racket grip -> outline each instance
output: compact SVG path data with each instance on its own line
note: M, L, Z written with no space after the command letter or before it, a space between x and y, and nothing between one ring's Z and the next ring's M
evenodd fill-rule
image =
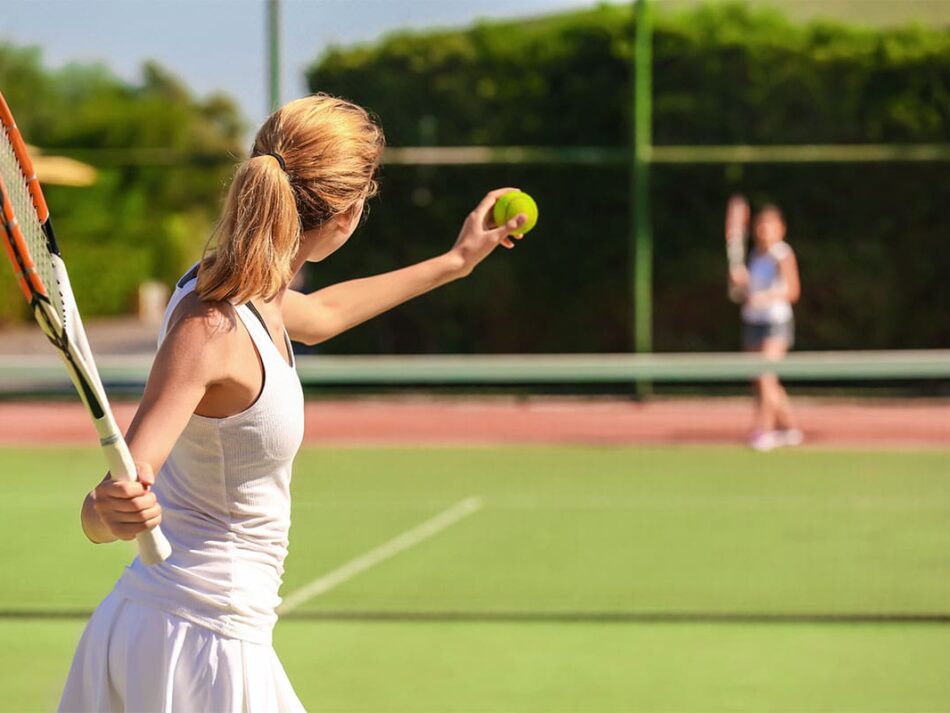
M141 532L136 537L140 558L144 564L149 565L157 564L167 559L171 553L171 546L167 539L161 531L160 526L156 526L155 528Z
M112 477L117 480L133 481L137 479L135 466L127 446L121 436L117 436L117 441L102 445L107 459ZM170 544L162 532L159 525L154 528L141 532L136 537L141 561L147 565L157 564L167 559L171 552Z

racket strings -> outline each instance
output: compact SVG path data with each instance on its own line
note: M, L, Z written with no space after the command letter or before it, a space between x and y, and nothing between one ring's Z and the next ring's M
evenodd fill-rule
M12 206L15 223L22 235L28 255L19 256L18 261L21 270L29 271L31 265L46 293L46 297L65 327L66 312L46 233L40 220L29 187L30 180L36 180L34 176L27 176L17 157L6 126L1 126L0 131L0 176L6 189L7 198ZM34 299L44 299L34 289ZM14 251L19 252L21 246L14 245Z

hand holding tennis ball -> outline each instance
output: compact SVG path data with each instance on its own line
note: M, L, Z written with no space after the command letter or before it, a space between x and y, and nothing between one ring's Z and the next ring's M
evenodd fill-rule
M538 217L538 210L536 202L530 195L521 191L512 191L499 197L495 203L493 210L494 225L501 227L522 213L528 219L509 235L521 236L533 229L537 223Z
M538 217L536 204L531 197L516 188L509 187L490 191L467 217L453 247L446 256L451 263L452 278L467 275L499 245L509 249L516 247L514 243L535 226Z

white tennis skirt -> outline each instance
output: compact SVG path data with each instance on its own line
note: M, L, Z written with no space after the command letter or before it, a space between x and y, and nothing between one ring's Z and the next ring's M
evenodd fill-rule
M97 608L87 625L76 651L59 708L62 712L261 713L305 711L294 691L272 646L223 637L203 627L176 616L145 606L112 592Z

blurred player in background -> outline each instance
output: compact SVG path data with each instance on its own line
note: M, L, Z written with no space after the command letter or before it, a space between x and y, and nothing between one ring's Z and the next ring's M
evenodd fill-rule
M754 246L746 262L745 247L751 214L748 202L741 196L733 196L728 203L726 218L726 239L729 264L729 295L733 301L742 305L743 347L745 351L758 352L770 359L780 360L794 344L794 320L792 306L800 299L800 283L796 257L785 239L786 225L782 211L774 204L766 204L756 213L753 225ZM755 379L756 405L753 429L749 443L752 448L763 451L782 446L799 445L803 438L792 412L786 391L775 374L765 373Z

